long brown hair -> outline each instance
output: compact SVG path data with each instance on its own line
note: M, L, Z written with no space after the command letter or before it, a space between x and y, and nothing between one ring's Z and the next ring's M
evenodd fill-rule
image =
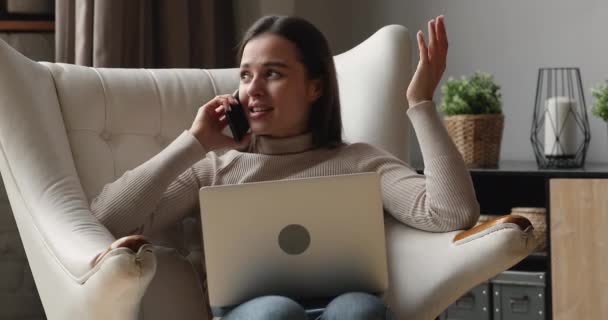
M237 63L240 64L244 48L249 41L258 36L265 33L270 33L278 35L294 43L299 53L299 60L305 67L308 79L321 79L321 95L313 104L309 116L308 126L312 134L313 142L317 147L334 147L342 144L342 126L338 86L333 57L326 39L322 33L311 23L301 18L288 16L266 16L255 22L245 34L240 43L237 55Z

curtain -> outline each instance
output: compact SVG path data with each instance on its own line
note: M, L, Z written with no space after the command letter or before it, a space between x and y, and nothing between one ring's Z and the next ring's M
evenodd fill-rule
M56 28L55 32L56 50L56 61L96 67L146 68L218 68L235 66L235 51L236 45L232 1L220 0L56 0Z

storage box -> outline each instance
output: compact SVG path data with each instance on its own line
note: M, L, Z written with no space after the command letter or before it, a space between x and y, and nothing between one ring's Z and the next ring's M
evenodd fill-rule
M486 282L479 285L453 303L445 312L440 315L440 320L487 320L491 319L491 312L490 299L491 291L489 282Z
M493 302L492 319L497 320L533 320L546 319L545 308L545 296L546 276L545 272L505 271L491 279Z
M546 320L545 307L546 272L509 271L505 271L486 282L481 284L460 298L439 316L440 320L525 320Z

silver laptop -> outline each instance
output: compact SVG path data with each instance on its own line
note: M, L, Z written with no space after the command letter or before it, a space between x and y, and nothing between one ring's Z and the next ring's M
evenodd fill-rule
M208 187L200 188L200 198L204 246L210 303L214 316L220 316L232 308L253 298L265 295L280 295L287 296L301 303L330 299L344 292L357 291L372 293L382 293L388 288L388 281L383 212L379 175L375 173L358 174Z

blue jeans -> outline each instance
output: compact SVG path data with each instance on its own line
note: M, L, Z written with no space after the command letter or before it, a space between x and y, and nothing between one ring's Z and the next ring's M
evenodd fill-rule
M354 292L340 295L329 303L324 312L317 320L385 320L394 319L390 311L380 298L366 293L360 293ZM309 320L303 307L294 301L288 298L280 296L265 296L256 298L242 304L234 309L221 319L226 320Z

